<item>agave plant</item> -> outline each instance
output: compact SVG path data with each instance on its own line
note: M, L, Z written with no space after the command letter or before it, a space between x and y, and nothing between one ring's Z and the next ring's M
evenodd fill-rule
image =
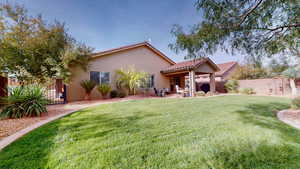
M98 90L101 94L103 98L107 98L108 93L111 91L111 86L107 84L103 84L99 85L97 89L98 89Z
M136 90L139 86L143 85L143 83L147 81L148 75L147 73L137 71L134 67L130 67L127 69L120 69L116 71L116 72L117 77L116 84L118 88L124 88L128 90L129 94L136 94Z
M29 85L27 86L20 86L12 89L10 94L9 96L4 98L3 100L6 106L0 114L1 117L8 118L17 118L26 117L39 116L43 113L47 113L46 105L48 104L48 100L46 98L44 94L44 88L38 85Z
M84 89L86 94L85 96L85 100L89 100L91 99L90 96L93 89L95 88L96 84L94 81L88 80L82 80L80 84L83 89Z

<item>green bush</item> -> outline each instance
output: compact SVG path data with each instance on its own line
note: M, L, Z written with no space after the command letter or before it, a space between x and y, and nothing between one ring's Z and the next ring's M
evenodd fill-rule
M206 95L204 91L198 91L200 92L196 92L196 96L205 96Z
M240 88L240 93L249 95L254 94L255 94L254 90L251 88L242 88L241 90Z
M110 98L114 98L118 97L118 91L114 90L113 89L110 93Z
M213 96L214 94L214 93L209 91L209 92L206 93L206 96Z
M238 91L239 84L237 80L229 80L225 83L225 87L228 92L233 93L237 93Z
M292 99L291 105L292 109L300 109L300 97L295 97L297 98Z
M9 96L4 98L3 100L6 106L4 108L0 115L3 118L17 118L26 117L39 116L43 113L47 112L46 105L48 104L48 100L46 98L44 94L44 90L41 86L37 85L28 85L30 86L17 87L13 89L12 90Z
M97 89L98 89L98 90L101 94L103 98L107 98L108 92L109 94L111 90L111 86L107 84L102 84L100 85L99 85Z
M118 93L118 97L121 98L123 98L127 96L126 92L122 91L119 91Z

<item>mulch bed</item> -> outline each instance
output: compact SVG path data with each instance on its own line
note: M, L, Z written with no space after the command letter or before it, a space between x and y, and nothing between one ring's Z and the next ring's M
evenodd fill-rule
M64 111L62 109L61 111L57 110L49 110L48 114L44 114L40 117L29 117L18 119L4 119L0 120L0 139L1 139L8 136L13 134L18 131L23 129L33 124L46 119L50 117L52 117L62 113L64 113Z

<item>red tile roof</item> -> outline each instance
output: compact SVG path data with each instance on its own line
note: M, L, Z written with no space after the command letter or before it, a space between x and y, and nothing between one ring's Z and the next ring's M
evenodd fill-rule
M128 50L136 48L143 46L147 47L148 48L155 53L171 64L175 64L175 62L169 58L167 56L147 42L142 42L140 43L134 44L121 47L108 50L92 54L91 57L92 58L96 58L107 55L111 54Z
M217 65L212 61L208 58L199 58L201 59L197 59L188 61L179 62L174 65L171 66L161 71L163 73L170 73L180 71L187 71L201 65L202 64L207 62L212 65L217 72L219 69Z
M220 69L221 70L217 72L216 75L217 76L222 76L227 72L232 69L232 68L238 64L237 62L225 62L227 63L217 64Z

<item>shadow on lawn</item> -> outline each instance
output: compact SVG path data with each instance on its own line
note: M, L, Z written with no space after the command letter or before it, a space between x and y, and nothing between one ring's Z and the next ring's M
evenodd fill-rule
M26 169L33 168L47 168L48 155L54 145L53 141L57 133L59 126L58 122L52 123L54 122L48 124L29 133L2 150L0 154L0 168L6 169L15 168Z
M258 126L276 131L280 132L282 139L286 141L290 141L300 143L300 132L299 130L288 125L284 123L277 119L276 115L278 111L289 108L289 104L275 103L270 103L266 104L249 104L246 108L242 110L236 111L240 116L242 121L246 123L251 123Z
M141 131L147 128L152 128L151 124L145 123L141 124L137 123L142 119L160 116L159 114L152 114L146 113L142 111L134 111L131 115L125 116L118 116L113 113L103 114L97 114L77 117L74 117L64 120L64 124L61 127L62 130L72 130L77 132L79 136L74 135L78 141L83 140L92 139L96 139L100 137L105 137L108 135L113 135L119 133L123 133L125 132L133 134ZM87 110L80 112L83 113L91 113Z
M55 121L33 131L12 144L1 151L0 158L0 168L10 169L11 168L18 168L22 169L35 167L36 168L49 168L49 156L53 150L60 148L61 145L66 144L72 144L76 142L86 141L90 139L101 139L119 132L127 132L134 133L151 126L144 124L142 128L138 122L139 120L148 117L159 116L159 114L149 114L136 111L132 115L123 117L117 116L111 113L107 114L97 114L91 115L89 110L83 110L77 113L69 115L62 119ZM58 162L63 162L61 158ZM55 164L51 164L52 167L56 165Z
M229 142L225 144L221 143L215 143L212 150L208 150L208 155L202 159L207 168L219 168L234 169L238 168L257 169L278 169L289 168L291 169L300 168L300 131L283 123L277 119L276 114L279 110L290 108L288 104L276 103L270 103L266 104L250 104L242 110L236 111L240 116L243 123L249 123L268 129L273 130L278 132L283 142L275 144L270 140L254 142L250 140L244 140L240 142Z
M202 160L203 164L207 166L204 168L214 169L212 168L221 169L293 169L300 168L300 158L299 149L296 145L286 144L277 145L273 144L274 145L266 143L268 142L252 143L250 141L246 142L227 144L226 145L222 144L215 145L213 150L208 153Z

